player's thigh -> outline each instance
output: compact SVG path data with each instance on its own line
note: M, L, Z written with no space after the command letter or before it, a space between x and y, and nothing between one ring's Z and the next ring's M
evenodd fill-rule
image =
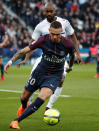
M45 87L50 88L53 92L54 94L54 92L58 86L61 79L61 76L53 75L49 75L51 76L44 76L44 78L41 85L40 84L40 88Z
M39 80L38 76L40 75L34 72L32 72L32 73L24 88L26 89L24 90L26 90L33 93L34 92L38 89Z
M39 94L39 97L45 101L46 99L50 97L53 93L53 92L50 88L46 87L42 87Z
M29 99L29 98L32 94L33 93L27 90L25 88L21 96L22 101L23 100L25 100Z

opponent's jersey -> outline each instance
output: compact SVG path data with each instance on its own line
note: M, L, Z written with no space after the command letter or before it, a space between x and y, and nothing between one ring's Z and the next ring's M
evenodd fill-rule
M74 52L75 51L74 44L68 39L62 36L62 38L61 42L57 44L58 43L53 43L50 39L50 37L49 34L45 35L39 38L35 43L30 45L29 48L32 50L39 48L41 48L43 52L42 58L40 63L38 65L36 69L35 68L36 72L38 70L42 73L50 75L48 74L58 74L56 75L60 74L59 75L63 73L64 69L64 67L65 59L68 53L70 54Z
M0 42L1 44L3 40L3 36L5 35L5 30L4 26L0 26Z
M51 22L50 24L47 20L48 19L45 19L37 25L32 35L32 38L36 40L35 41L41 36L47 34L49 34L49 30ZM60 22L62 25L62 34L61 32L62 36L64 36L65 37L73 34L74 32L74 30L70 24L68 20L60 18L61 17L57 17L56 21Z

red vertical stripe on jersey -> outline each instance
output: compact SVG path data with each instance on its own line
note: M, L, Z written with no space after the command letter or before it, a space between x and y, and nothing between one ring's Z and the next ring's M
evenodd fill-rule
M56 42L54 48L55 56L56 54Z
M53 63L51 67L49 73L48 71L48 75L50 75L55 65L55 63ZM54 46L54 52L56 56L56 42Z

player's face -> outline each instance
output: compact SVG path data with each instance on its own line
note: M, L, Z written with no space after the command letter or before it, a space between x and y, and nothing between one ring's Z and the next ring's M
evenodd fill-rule
M54 21L55 11L53 7L49 6L47 6L44 11L44 14L49 22L53 22Z
M50 37L53 43L60 43L61 39L61 35L62 29L60 28L56 29L51 27L49 30L50 34Z

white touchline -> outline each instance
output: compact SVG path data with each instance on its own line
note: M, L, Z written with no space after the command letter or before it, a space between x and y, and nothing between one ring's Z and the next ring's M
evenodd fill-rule
M22 91L11 90L1 89L0 90L0 91L5 92L9 92L18 93L22 93ZM60 97L73 97L70 95L60 95ZM35 92L35 94L40 94L36 92Z

